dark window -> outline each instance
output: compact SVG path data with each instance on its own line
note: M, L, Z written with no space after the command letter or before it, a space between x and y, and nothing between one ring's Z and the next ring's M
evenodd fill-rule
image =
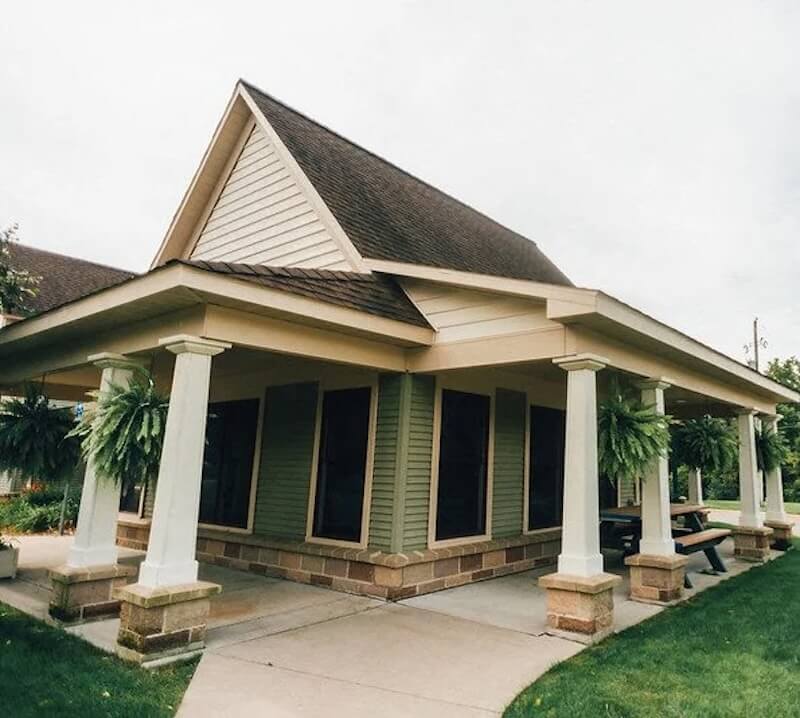
M369 423L371 389L363 388L324 392L314 513L313 535L318 537L357 542L361 540L361 535Z
M245 400L209 404L200 503L200 522L242 528L247 527L258 418L259 400Z
M561 410L537 406L532 406L530 410L531 414L529 509L529 530L559 526L562 522L563 487L565 440L565 412Z
M486 530L486 504L490 398L485 396L443 389L441 407L441 428L436 525L436 540L482 535Z
M139 514L140 500L142 489L142 484L133 484L129 483L123 486L121 493L119 511Z

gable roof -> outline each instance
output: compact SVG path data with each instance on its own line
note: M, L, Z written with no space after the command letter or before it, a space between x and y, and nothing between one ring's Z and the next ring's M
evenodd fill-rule
M247 83L240 81L259 109L291 153L359 252L365 258L388 260L570 286L571 282L539 249L535 243L337 134Z
M13 241L9 246L10 266L19 271L26 271L33 276L41 278L35 296L27 300L28 314L39 314L87 295L114 285L136 276L131 272L60 254L27 246Z
M429 324L393 278L377 273L367 274L355 272L282 267L196 260L175 260L182 264L229 276L272 288L365 312L369 314L429 328Z

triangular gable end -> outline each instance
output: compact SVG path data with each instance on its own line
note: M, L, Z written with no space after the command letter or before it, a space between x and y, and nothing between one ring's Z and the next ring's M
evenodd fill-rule
M175 258L322 269L369 272L361 257L293 157L241 85L237 85L234 96L170 229L153 266ZM220 156L224 151L226 160L221 167ZM199 195L199 201L192 201L195 193Z

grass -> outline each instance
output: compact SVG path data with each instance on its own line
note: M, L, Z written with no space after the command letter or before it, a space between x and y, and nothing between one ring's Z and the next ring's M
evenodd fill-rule
M554 717L659 718L728 718L736 716L769 716L776 718L800 715L800 559L800 542L796 542L795 550L780 559L725 582L554 667L524 691L505 709L504 718Z
M706 506L717 509L734 510L740 510L740 502L737 500L715 500L705 500ZM785 509L788 514L800 514L800 503L796 502L785 502Z
M49 716L91 718L102 716L106 718L148 718L174 715L195 669L196 662L150 671L126 664L76 637L31 618L0 602L0 714L20 718Z

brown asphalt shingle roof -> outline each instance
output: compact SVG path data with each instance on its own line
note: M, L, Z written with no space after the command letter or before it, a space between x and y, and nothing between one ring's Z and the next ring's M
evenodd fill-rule
M136 276L134 273L24 245L13 241L9 246L10 266L19 271L26 271L36 277L40 277L36 295L26 301L27 314L38 314L100 290L114 285Z
M477 273L565 285L572 285L567 277L531 241L326 128L243 81L258 106L285 144L362 256Z
M373 315L397 320L423 327L429 327L428 323L393 279L377 273L369 274L342 271L279 267L222 262L211 262L199 260L177 260L183 264L248 281L259 285L277 289L361 311Z

